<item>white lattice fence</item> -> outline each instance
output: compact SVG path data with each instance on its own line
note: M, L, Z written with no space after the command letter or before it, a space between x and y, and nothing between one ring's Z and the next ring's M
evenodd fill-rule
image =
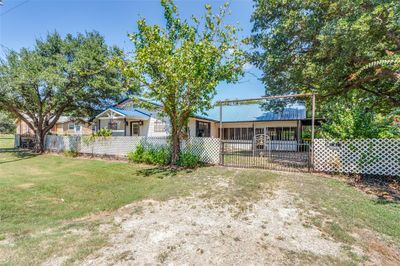
M184 151L189 151L199 156L203 162L206 162L212 164L219 164L220 158L220 139L216 138L206 138L192 137L187 140L182 142L182 147L180 148Z
M73 150L85 154L119 156L126 156L131 151L135 150L138 145L157 147L168 145L168 139L165 137L142 137L122 136L98 138L90 142L88 138L76 136L62 136L50 135L46 137L46 149L55 152L62 152L66 150ZM219 164L220 140L216 138L201 138L193 137L182 142L182 150L190 151L200 156L201 160L206 163Z
M367 139L340 141L331 141L323 139L316 139L314 145L314 168L316 171L346 173L354 173L378 175L396 176L400 176L400 140L388 139Z

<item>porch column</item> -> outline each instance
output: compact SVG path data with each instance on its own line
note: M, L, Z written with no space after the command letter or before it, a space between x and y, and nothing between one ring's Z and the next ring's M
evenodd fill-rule
M302 133L301 126L302 128L301 124L301 120L297 120L297 131L296 135L297 145L297 151L301 151L302 147L300 146L301 144L301 135Z
M296 139L298 143L301 141L301 120L297 120L297 134Z
M127 126L126 122L126 118L124 118L124 136L126 136L126 128Z

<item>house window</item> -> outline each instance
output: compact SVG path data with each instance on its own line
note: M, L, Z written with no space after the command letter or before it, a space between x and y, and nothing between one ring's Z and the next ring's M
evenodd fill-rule
M278 127L274 128L267 128L267 135L268 135L270 140L296 140L297 138L296 127Z
M231 140L250 140L253 138L254 132L253 128L224 128L223 131L223 135L224 139Z
M110 121L108 124L108 129L113 130L117 130L118 128L118 123L115 121Z
M94 124L92 126L92 132L96 132L97 130L97 126L98 125Z
M81 125L79 124L73 123L69 123L68 126L68 130L73 131L77 133L80 133L81 131Z
M166 122L160 120L156 120L154 123L154 132L165 132L166 130Z
M196 137L210 137L210 131L211 127L209 122L205 122L196 120Z

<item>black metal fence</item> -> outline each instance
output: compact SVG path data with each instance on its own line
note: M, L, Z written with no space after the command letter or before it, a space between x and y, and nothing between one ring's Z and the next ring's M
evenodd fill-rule
M227 166L254 168L261 168L288 171L311 171L311 151L309 142L299 142L295 140L285 141L278 141L270 140L260 142L255 139L253 140L222 140L221 155L221 164Z

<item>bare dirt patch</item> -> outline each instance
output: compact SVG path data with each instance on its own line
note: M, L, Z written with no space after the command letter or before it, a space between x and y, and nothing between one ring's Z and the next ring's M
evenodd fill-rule
M356 238L363 242L366 247L367 252L368 256L368 260L367 265L400 265L400 251L396 248L394 244L390 243L387 239L383 239L382 236L379 236L375 233L366 229L362 229L364 230L359 230L354 234Z
M27 189L31 188L36 184L29 182L27 183L23 183L17 186L19 188L23 189Z
M277 191L272 198L265 198L256 202L239 215L232 211L232 206L215 204L212 201L195 197L174 199L164 202L148 200L128 205L117 211L113 222L120 229L110 238L110 245L99 250L92 254L79 264L87 265L130 264L171 264L176 265L187 264L202 265L206 264L223 265L233 264L237 265L244 264L260 265L265 264L287 264L287 254L299 254L300 259L305 254L339 261L347 259L342 250L341 244L322 236L321 232L315 227L305 227L298 209L292 204L293 197L284 191Z

